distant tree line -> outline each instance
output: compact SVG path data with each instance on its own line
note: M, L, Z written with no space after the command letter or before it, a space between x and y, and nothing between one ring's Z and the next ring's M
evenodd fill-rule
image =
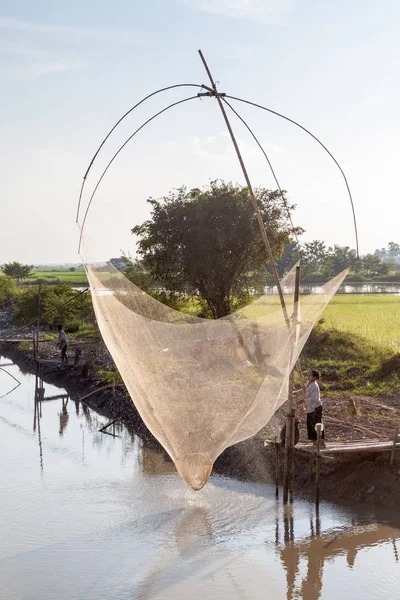
M389 247L375 250L375 254L379 256L383 261L400 265L400 244L395 243L393 242L389 242L388 246Z
M375 252L362 255L358 258L355 250L347 246L334 245L329 247L322 240L315 240L303 244L291 243L286 247L281 257L276 262L278 271L282 276L290 269L297 260L301 259L302 273L302 278L326 278L335 276L348 267L350 267L350 275L366 278L373 278L386 276L391 272L400 272L400 245L390 241L387 249L376 250Z

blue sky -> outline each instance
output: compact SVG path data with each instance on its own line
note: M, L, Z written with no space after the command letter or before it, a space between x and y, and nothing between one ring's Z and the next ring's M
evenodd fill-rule
M75 213L81 180L92 154L106 132L127 109L153 90L176 83L208 83L196 49L202 48L222 91L258 102L298 120L321 138L343 166L352 188L359 225L360 251L364 253L400 239L398 185L400 84L398 80L400 4L395 0L340 0L329 3L307 0L180 0L68 2L3 0L0 6L1 150L3 170L1 179L0 262L19 260L32 263L78 261ZM151 124L122 154L105 179L88 218L88 258L102 259L135 249L129 230L148 216L146 197L158 197L181 185L200 186L217 177L244 183L214 99L195 100L172 110ZM260 138L291 201L297 205L293 221L307 230L303 240L324 239L329 244L354 245L351 210L340 173L320 148L301 131L277 118L248 107L235 105ZM189 89L160 94L128 118L99 157L87 186L87 194L115 149L148 117L168 104L194 93ZM268 169L243 127L232 118L254 185L275 187Z

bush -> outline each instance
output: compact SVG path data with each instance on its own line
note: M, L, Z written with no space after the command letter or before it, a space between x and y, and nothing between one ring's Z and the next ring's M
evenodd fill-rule
M5 276L0 278L0 303L5 302L13 297L17 292L17 287L13 279Z
M76 292L66 283L55 286L45 286L41 288L41 295L40 299L41 309L41 324L46 327L55 328L60 322L68 330L68 326L72 327L71 332L80 328L83 322L94 322L94 314L90 295L81 295L74 301L62 306L62 305L76 296ZM12 304L14 320L18 323L28 323L37 317L38 307L38 287L35 286ZM50 314L46 315L51 310Z
M64 330L68 333L74 333L78 332L83 324L82 320L76 317L74 318L73 318L64 325Z
M116 368L112 368L108 365L105 369L97 371L97 375L101 381L105 385L109 385L114 383L119 384L124 383L121 376Z

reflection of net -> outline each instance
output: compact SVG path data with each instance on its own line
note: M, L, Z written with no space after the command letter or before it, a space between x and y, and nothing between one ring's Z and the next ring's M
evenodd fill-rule
M225 448L257 433L285 400L288 376L316 321L347 273L339 275L325 285L323 294L308 295L301 301L301 324L296 333L296 340L288 332L278 300L273 296L263 296L245 308L230 316L214 321L192 317L176 311L156 301L130 282L111 263L102 266L88 265L87 269L97 320L104 339L143 421L171 456L182 478L194 489L199 489L205 485L211 472L214 461ZM293 308L293 289L295 274L295 268L281 281L289 314Z

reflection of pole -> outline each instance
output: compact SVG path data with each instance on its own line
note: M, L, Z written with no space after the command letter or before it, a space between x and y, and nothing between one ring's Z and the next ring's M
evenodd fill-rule
M295 410L293 406L294 369L292 369L289 376L286 427L285 444L284 465L283 488L283 501L285 504L288 500L289 479L293 479L293 474L290 478L291 464L293 460L293 455L292 447L294 446L295 428ZM296 269L293 312L291 332L292 334L292 342L289 365L291 366L297 340L298 310L300 279L300 268L298 265Z
M39 450L41 471L43 472L43 453L42 449L41 430L41 425L40 418L41 416L37 410L37 418L38 436Z
M249 193L252 205L259 225L262 238L268 255L269 261L276 285L285 322L289 330L291 329L290 320L287 311L283 293L278 273L276 267L271 247L263 221L260 209L257 203L249 176L246 169L242 156L223 104L220 93L218 91L214 80L201 50L198 50L199 54L210 81L212 89L206 88L211 91L209 95L214 96L217 100L233 144L244 176ZM298 360L296 366L298 372L301 385L304 393L304 385L302 379L300 363Z
M34 408L34 414L33 429L34 433L36 430L36 422L37 408L36 393L35 391Z
M394 553L395 558L396 562L399 562L399 556L396 544L396 540L394 539L392 539L392 541Z
M35 380L34 406L34 432L37 424L38 439L40 463L41 471L43 471L43 454L42 450L41 429L40 419L41 417L41 390L43 389L40 365L37 361L37 366Z
M322 430L323 426L322 423L318 423L314 426L317 432L317 441L316 464L316 496L315 500L318 507L320 497L320 473L321 451L321 440Z

